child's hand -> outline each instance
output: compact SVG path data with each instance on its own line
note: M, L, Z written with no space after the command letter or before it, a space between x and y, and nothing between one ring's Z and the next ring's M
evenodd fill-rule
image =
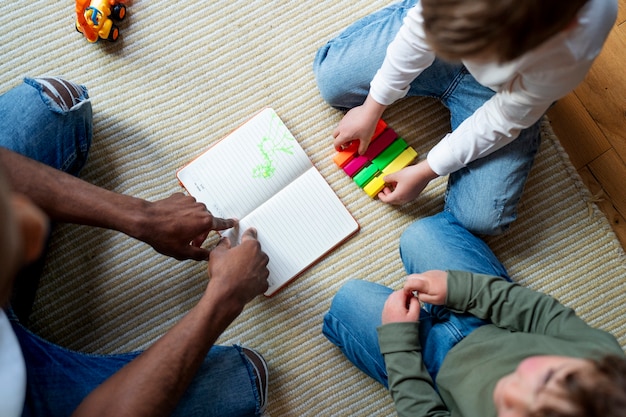
M346 146L350 145L354 140L359 142L358 150L359 154L363 154L369 145L376 126L377 120L369 120L363 114L363 105L352 109L348 111L337 127L333 132L334 144L336 150L340 151Z
M379 199L386 203L397 205L401 205L416 199L432 179L439 177L430 167L427 161L425 160L417 164L409 166L399 171L385 176L384 181L388 184L392 184L392 186L386 186L378 195Z
M392 293L388 298L385 303L382 314L382 324L398 322L416 322L419 320L420 308L419 300L411 294L407 294L405 291L401 290Z
M382 115L386 107L378 103L368 96L363 105L354 108L348 111L332 134L334 141L335 149L339 151L350 144L350 142L359 141L358 152L361 156L366 151L370 143L378 121Z
M420 301L435 305L442 305L445 303L447 295L447 272L438 270L433 270L418 274L409 275L403 289L406 296L413 295L414 291L418 293L418 297Z

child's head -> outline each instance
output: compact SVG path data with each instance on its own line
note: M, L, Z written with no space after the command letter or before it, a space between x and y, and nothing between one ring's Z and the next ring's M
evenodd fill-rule
M461 0L420 0L422 5L427 40L436 53L443 58L456 61L487 54L495 60L501 62L513 60L539 45L557 33L567 28L574 20L579 10L588 0Z
M560 356L534 356L522 361L515 371L499 380L494 391L493 397L499 417L626 417L626 357L608 356L598 361Z

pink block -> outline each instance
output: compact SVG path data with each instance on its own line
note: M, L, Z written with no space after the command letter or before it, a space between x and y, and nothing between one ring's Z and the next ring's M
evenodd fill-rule
M361 155L356 157L346 164L343 169L346 174L352 177L365 165L370 161L365 155Z

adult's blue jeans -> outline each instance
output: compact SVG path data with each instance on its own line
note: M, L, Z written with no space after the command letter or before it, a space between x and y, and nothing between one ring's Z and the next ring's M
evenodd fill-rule
M82 87L82 101L69 111L65 111L52 99L42 92L42 85L33 78L26 78L23 83L1 95L0 100L0 146L73 175L78 175L86 162L92 138L92 110L86 87Z
M449 176L444 210L450 212L469 230L477 234L490 235L503 233L517 217L516 209L540 142L539 121L536 124L522 131L518 138L508 145L489 155L473 162ZM313 67L318 87L323 98L334 107L345 110L362 105L368 93L370 82L384 61L387 47L400 28L408 10L414 6L418 0L406 0L394 4L359 20L318 50ZM478 83L462 64L453 64L438 59L415 79L410 86L407 97L426 96L439 99L450 111L451 125L453 130L494 95L494 91Z
M400 253L407 274L420 273L430 270L460 270L497 276L510 280L504 267L481 239L464 228L456 218L449 213L443 212L413 223L402 235L400 241ZM342 351L353 364L387 388L387 375L384 360L379 348L376 328L381 325L381 316L385 301L394 290L372 282L353 280L345 283L334 297L329 311L324 318L322 333ZM422 303L419 322L419 333L424 364L434 381L447 352L472 331L488 322L471 315L454 313L444 306L438 306Z
M92 137L92 112L87 91L83 86L83 100L68 111L62 109L44 93L36 79L25 79L24 83L0 96L0 145L76 176L86 161ZM8 315L19 342L27 366L27 393L23 416L68 416L93 389L142 352L107 355L88 354L69 350L46 341L31 332L21 324L13 312L9 310ZM177 416L259 416L259 394L256 388L253 368L238 346L213 346L174 413Z

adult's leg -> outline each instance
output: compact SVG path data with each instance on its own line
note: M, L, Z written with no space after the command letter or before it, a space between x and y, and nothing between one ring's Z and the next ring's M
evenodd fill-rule
M16 321L12 319L12 325L21 347L27 367L27 394L23 416L68 416L92 390L140 354L139 352L111 355L86 354L72 351L50 343L31 333ZM231 347L215 346L210 351L200 369L175 410L173 416L257 416L262 414L266 395L257 385L257 365L266 366L257 359L250 359L250 350L236 346ZM265 379L261 385L263 389L268 385ZM267 378L267 369L262 377Z
M63 79L50 77L26 78L23 83L0 96L0 112L4 115L0 120L0 146L10 149L25 156L76 176L85 163L92 138L92 110L86 88Z
M36 78L26 78L23 83L0 96L0 145L13 151L76 176L85 163L92 138L92 111L86 88L63 79L52 77ZM12 299L12 307L20 319L26 324L28 320L46 255L22 269L16 279Z
M472 162L460 170L450 174L446 195L445 210L453 214L465 228L475 233L483 235L494 235L504 232L517 217L517 206L520 199L540 142L540 121L522 131L516 140L487 156ZM452 130L458 126L495 94L492 90L479 84L465 69L454 85L441 99L450 110Z

